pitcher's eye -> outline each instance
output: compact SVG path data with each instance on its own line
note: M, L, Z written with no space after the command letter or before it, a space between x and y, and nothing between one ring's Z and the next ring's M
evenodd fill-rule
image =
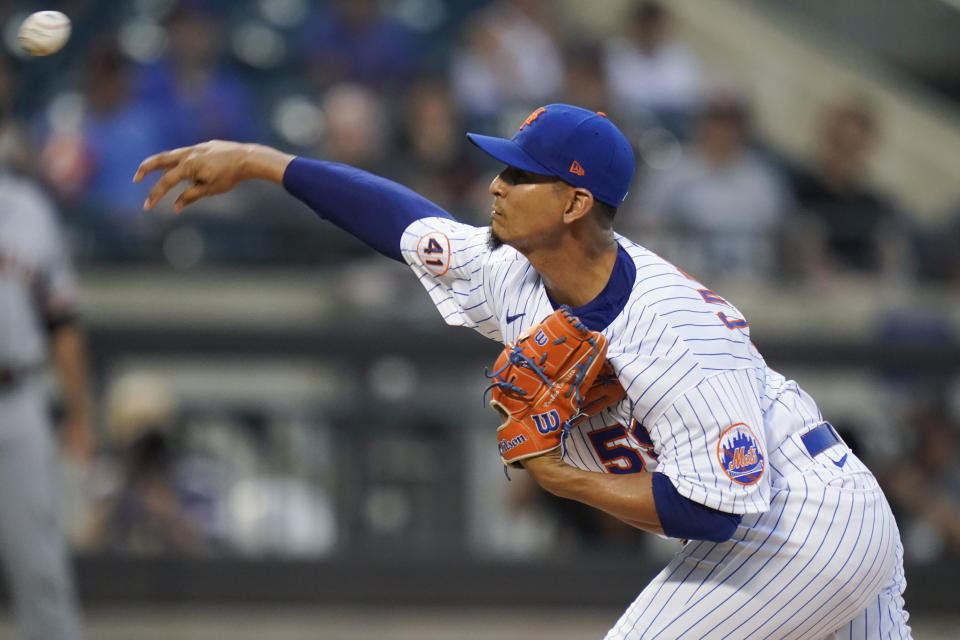
M506 167L500 174L501 179L511 185L524 184L539 182L541 177L535 174L513 167Z

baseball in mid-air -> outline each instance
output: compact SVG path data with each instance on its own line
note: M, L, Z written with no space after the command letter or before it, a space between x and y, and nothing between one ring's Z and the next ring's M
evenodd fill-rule
M19 46L26 52L32 56L45 56L54 53L63 47L71 34L71 21L63 12L49 10L36 12L28 16L20 27L18 35Z

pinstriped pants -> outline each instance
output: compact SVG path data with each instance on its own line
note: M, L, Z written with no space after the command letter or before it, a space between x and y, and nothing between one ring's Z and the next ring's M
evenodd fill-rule
M733 537L724 543L694 541L686 545L659 575L654 578L606 635L607 640L648 640L713 639L786 640L911 638L902 596L905 586L899 533L887 501L870 471L841 443L811 458L795 435L770 455L771 503L767 513L745 516Z

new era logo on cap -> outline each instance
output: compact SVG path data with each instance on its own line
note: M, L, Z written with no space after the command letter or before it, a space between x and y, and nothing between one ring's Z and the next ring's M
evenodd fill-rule
M604 114L565 104L550 104L537 109L528 116L512 139L501 138L471 133L467 134L468 139L488 154L510 166L534 173L555 176L572 185L588 189L596 199L616 207L621 204L627 193L635 168L634 155L629 141Z

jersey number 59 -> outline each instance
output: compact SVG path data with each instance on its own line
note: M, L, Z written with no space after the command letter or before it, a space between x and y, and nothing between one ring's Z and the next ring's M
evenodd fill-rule
M608 472L618 474L628 474L644 471L646 465L644 459L632 444L634 442L647 449L650 456L655 457L652 444L643 427L638 421L634 420L631 426L631 436L628 436L626 429L623 425L617 424L594 431L588 434L598 456Z

